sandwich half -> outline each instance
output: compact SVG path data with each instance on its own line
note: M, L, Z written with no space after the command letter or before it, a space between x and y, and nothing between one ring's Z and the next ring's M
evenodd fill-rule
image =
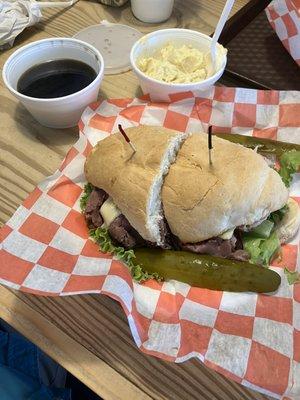
M171 231L184 243L190 242L194 243L218 236L237 227L246 226L250 227L266 219L271 212L281 209L286 204L288 197L288 191L277 172L269 166L262 156L252 150L219 138L214 138L214 147L212 151L212 166L208 162L206 135L194 134L188 137L177 156L176 161L171 167L163 185L162 194L165 215L168 221Z
M87 159L85 166L85 174L88 181L94 186L103 190L108 194L109 198L104 210L113 210L113 215L117 216L121 214L125 216L128 222L144 240L159 246L164 246L166 233L161 202L161 189L164 177L167 173L171 164L174 160L180 147L187 135L172 130L151 126L141 126L127 129L126 134L137 149L135 154L120 133L109 136L97 144Z

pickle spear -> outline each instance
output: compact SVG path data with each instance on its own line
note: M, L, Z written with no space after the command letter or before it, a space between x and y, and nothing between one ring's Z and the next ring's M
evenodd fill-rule
M260 153L264 153L273 154L279 157L286 152L292 150L296 150L300 151L300 144L288 143L279 141L275 141L270 139L266 139L255 137L239 135L240 134L213 133L214 135L223 139L230 141L234 143L238 143L246 147L253 149L258 146L259 146L257 150Z
M142 267L142 269L150 273L156 272L166 280L173 279L195 286L215 290L220 290L238 292L243 292L247 291L254 292L271 292L276 290L280 284L282 278L277 273L267 268L249 263L214 257L207 255L199 255L190 252L142 248L135 250L135 262Z

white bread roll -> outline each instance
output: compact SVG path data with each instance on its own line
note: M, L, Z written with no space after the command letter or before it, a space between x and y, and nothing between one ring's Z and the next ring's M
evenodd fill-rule
M184 243L194 243L217 236L230 229L243 225L250 225L268 216L270 212L277 210L284 206L288 198L288 192L278 173L269 167L263 157L252 150L213 136L212 166L209 165L208 159L207 136L200 134L192 134L186 139L177 155L176 160L171 166L168 174L165 178L162 190L162 202L165 215L172 233L177 236Z
M119 132L102 140L96 145L87 159L85 166L86 179L95 186L106 191L131 224L140 234L146 240L162 245L162 238L160 232L160 221L162 220L161 187L163 183L163 176L168 172L170 165L174 160L180 146L186 135L172 130L151 126L140 126L124 130L137 150L135 154Z
M288 209L282 220L277 224L276 229L280 242L281 243L286 243L295 236L299 228L300 222L300 209L298 203L293 198L289 198L287 203Z

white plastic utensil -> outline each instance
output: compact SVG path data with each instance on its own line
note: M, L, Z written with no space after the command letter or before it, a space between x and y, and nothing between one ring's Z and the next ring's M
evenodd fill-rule
M215 73L216 50L217 43L225 24L227 20L235 0L227 0L215 30L214 34L212 38L211 47L211 55L212 63L213 73Z

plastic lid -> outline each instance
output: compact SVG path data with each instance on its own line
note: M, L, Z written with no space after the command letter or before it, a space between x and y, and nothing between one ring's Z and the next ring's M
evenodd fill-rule
M120 24L113 24L106 21L102 21L101 24L91 26L80 31L72 37L86 42L97 48L103 56L105 65L105 74L116 74L125 72L131 69L130 58L130 51L133 45L139 38L143 36L141 32L129 26Z

